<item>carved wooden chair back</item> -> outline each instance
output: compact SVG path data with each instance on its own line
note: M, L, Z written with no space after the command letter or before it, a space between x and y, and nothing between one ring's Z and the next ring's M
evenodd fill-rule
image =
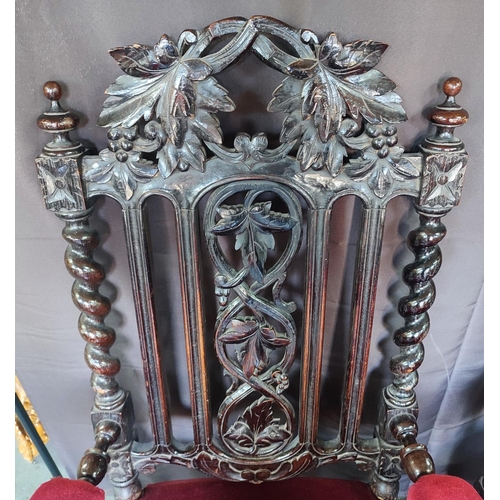
M332 32L321 43L312 31L295 29L272 18L257 16L250 19L232 18L215 23L201 31L185 30L176 43L165 34L154 47L131 45L109 51L124 72L110 87L98 124L108 128L108 147L94 157L68 135L77 126L77 116L60 107L61 88L56 82L45 83L44 91L52 107L39 118L39 127L55 135L36 161L46 206L65 222L66 266L75 279L72 295L81 313L78 327L86 343L85 356L92 373L95 403L92 413L96 442L80 463L79 477L97 485L107 472L119 498L136 498L142 489L137 475L159 463L182 464L224 479L254 482L285 479L324 464L345 460L373 470L372 489L379 498L395 498L403 469L413 480L434 470L427 448L417 443L417 370L423 358L422 341L430 327L427 311L434 299L433 277L442 263L438 244L446 232L440 218L458 203L467 159L462 142L453 135L454 128L467 121L467 113L454 102L462 83L454 77L444 83L445 101L429 117L437 128L416 153L404 154L397 140L397 124L407 119L394 83L374 67L387 47L383 42L359 41L342 44ZM105 272L92 258L99 236L89 223L94 200L102 195L116 199L122 209L154 442L148 450L134 442L132 396L118 384L119 360L110 353L116 334L104 321L111 304L99 291ZM181 445L172 437L167 384L162 370L160 340L155 312L144 205L151 194L168 198L175 210L184 327L194 439L190 445ZM421 222L408 238L416 260L405 268L403 278L411 291L398 304L405 325L393 334L400 352L389 362L394 381L381 392L379 421L370 440L359 437L385 214L388 201L400 195L412 197ZM346 194L360 198L362 211L353 289L350 340L337 438L319 440L318 425L327 286L330 224L334 202ZM247 51L286 76L274 93L268 110L286 114L278 146L270 149L266 135L236 134L233 147L226 147L216 113L233 111L235 104L214 77ZM231 383L222 401L210 404L208 357L213 350ZM287 272L301 248L305 248L301 314L287 292ZM206 252L212 260L217 313L212 326L205 320L212 298L205 296L202 255ZM289 394L290 370L299 352L297 404ZM223 37L228 43L211 53L212 42Z

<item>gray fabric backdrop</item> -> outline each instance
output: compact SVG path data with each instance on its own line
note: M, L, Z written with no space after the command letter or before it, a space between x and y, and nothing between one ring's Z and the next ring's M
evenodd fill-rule
M63 223L44 210L33 161L48 138L36 129L36 118L48 105L40 90L45 80L59 80L66 90L63 104L79 112L83 118L77 136L90 141L100 150L106 146L105 132L94 125L104 99L104 90L121 72L106 50L133 43L154 44L164 32L175 38L186 28L200 29L214 21L231 16L271 15L294 26L312 29L322 38L330 31L335 31L343 42L369 38L390 44L378 68L397 82L409 120L399 127L400 143L409 149L429 131L423 111L442 100L438 85L447 77L457 75L464 81L459 101L470 113L471 121L457 133L467 145L470 159L461 205L443 220L449 232L441 246L445 263L436 280L438 295L431 312L432 330L426 341L426 360L419 372L420 439L429 445L439 471L462 476L471 481L483 472L483 28L482 3L459 0L405 2L354 0L347 2L245 0L202 2L189 1L108 1L18 0L16 6L16 371L71 476L84 450L93 443L89 415L93 394L89 386L89 371L83 360L83 343L76 330L77 312L70 298L71 279L62 262L65 244L60 235ZM117 330L118 338L113 351L123 361L119 382L133 392L141 438L150 436L132 299L127 289L129 282L122 230L110 229L109 221L121 220L120 210L113 201L100 202L94 224L102 233L103 246L95 255L110 273L102 291L113 300L114 309L106 322ZM386 270L381 274L370 363L372 388L387 382L387 361L392 352L390 333L398 320L393 303L406 289L395 281L402 264L412 258L404 244L405 233L418 222L404 199L393 203L403 216L390 212L382 258ZM280 77L250 56L220 77L241 110L222 118L223 130L230 134L238 131L279 133L281 116L268 117L264 110ZM350 245L341 244L342 237L352 235L348 201L339 207L332 237L332 273L349 264ZM338 280L332 282L328 316L330 330L341 331L349 301L348 284ZM157 232L153 250L162 268L176 269L176 250L164 243L168 235ZM167 355L182 354L183 346L179 339L178 305L170 305L170 329L177 334L164 342ZM187 386L182 364L172 365L172 374L177 376L179 406L187 405ZM171 218L168 206L156 200L151 207L152 228ZM175 279L158 281L161 293L176 294ZM190 472L172 466L163 473L167 477L186 477ZM189 422L181 417L175 427L179 436L189 435ZM336 359L338 336L329 336L327 347L334 346L333 355L325 354L326 361ZM376 400L370 390L369 402Z

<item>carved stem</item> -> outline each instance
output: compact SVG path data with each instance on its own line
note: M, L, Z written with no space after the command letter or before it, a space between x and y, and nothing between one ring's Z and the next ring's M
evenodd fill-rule
M75 304L81 312L78 324L81 336L87 343L85 350L85 360L92 371L91 384L96 393L95 404L98 409L105 410L111 410L119 406L124 400L125 394L114 378L120 370L120 361L108 352L115 341L115 331L104 324L104 319L110 311L110 301L99 293L98 289L105 278L104 268L93 259L93 253L99 243L99 233L89 225L89 218L93 209L69 215L57 215L67 223L63 231L63 236L69 244L65 254L65 263L68 270L75 279L72 289L72 297Z
M423 360L424 352L422 342L429 330L429 317L427 311L435 300L435 289L433 279L441 265L441 253L438 244L445 236L446 230L439 217L431 217L421 213L419 227L415 230L411 231L408 238L408 243L415 256L414 262L406 266L403 271L403 279L410 288L410 293L401 299L399 305L399 313L405 320L405 326L397 330L394 335L394 340L400 349L400 353L391 359L390 367L394 377L393 383L387 388L387 399L397 407L408 407L416 402L414 388L418 382L417 370Z

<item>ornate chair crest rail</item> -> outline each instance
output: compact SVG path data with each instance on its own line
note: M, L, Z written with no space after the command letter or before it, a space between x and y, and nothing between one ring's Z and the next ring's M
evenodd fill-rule
M69 244L64 260L74 278L73 299L80 312L79 326L96 396L91 418L95 428L95 445L83 456L78 477L97 485L107 472L119 499L139 498L141 487L137 476L162 462L186 465L227 480L259 482L286 478L328 463L347 459L373 471L372 489L379 498L395 499L401 474L405 471L413 481L433 471L433 462L425 447L417 443L417 370L423 359L423 340L429 329L428 311L435 293L432 279L442 265L438 244L446 233L441 220L459 201L467 159L463 144L453 130L467 121L467 112L454 102L462 83L454 77L444 82L445 101L429 115L437 131L425 140L417 153L405 154L397 139L397 124L407 119L394 83L375 68L388 45L365 39L343 44L333 32L320 41L313 31L296 29L269 17L257 16L247 19L229 17L200 31L185 30L176 42L164 34L153 47L135 44L109 51L125 74L110 85L97 125L108 128L108 147L94 157L68 135L78 124L77 116L60 107L61 87L53 81L43 87L51 108L39 118L38 126L54 136L35 160L46 206L66 223L62 234ZM195 442L188 446L179 445L171 434L166 382L161 373L159 337L155 318L143 206L150 195L167 197L175 207L184 323ZM116 382L121 363L110 351L116 334L104 321L112 305L98 290L105 277L103 269L93 258L99 235L89 224L94 198L107 195L121 203L144 366L154 441L149 447L134 441L134 418L131 395ZM356 195L362 201L362 220L356 266L350 340L338 437L328 442L317 438L325 312L329 229L333 204L343 195ZM385 213L388 202L400 194L412 197L421 223L408 237L416 259L405 268L403 278L410 290L398 306L405 325L393 333L400 352L390 360L393 382L381 393L379 421L372 440L358 437L364 392ZM225 146L217 114L234 111L235 104L215 76L250 50L266 65L285 75L267 109L285 114L278 148L269 149L266 134L237 134L232 148ZM213 335L217 358L232 384L217 412L216 432L212 425L206 357L204 298L201 293L200 248L206 245L215 269L214 286L218 309ZM293 315L295 304L281 298L287 272L303 239L306 243L304 306L300 332ZM287 397L288 374L295 357L297 338L301 338L301 372L298 412ZM240 258L240 267L232 265L220 240L230 237ZM271 265L267 254L275 249L278 232L288 241ZM222 37L226 44L211 53L212 43ZM201 211L204 196L209 200Z

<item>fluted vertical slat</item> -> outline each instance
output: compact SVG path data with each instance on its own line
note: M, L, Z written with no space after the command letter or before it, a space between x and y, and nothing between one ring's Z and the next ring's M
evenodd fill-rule
M350 347L344 391L340 436L341 442L349 446L356 441L359 428L365 387L374 311L379 270L381 249L385 217L385 209L381 208L372 209L364 208L362 214L362 226L359 238L355 280L354 281Z

